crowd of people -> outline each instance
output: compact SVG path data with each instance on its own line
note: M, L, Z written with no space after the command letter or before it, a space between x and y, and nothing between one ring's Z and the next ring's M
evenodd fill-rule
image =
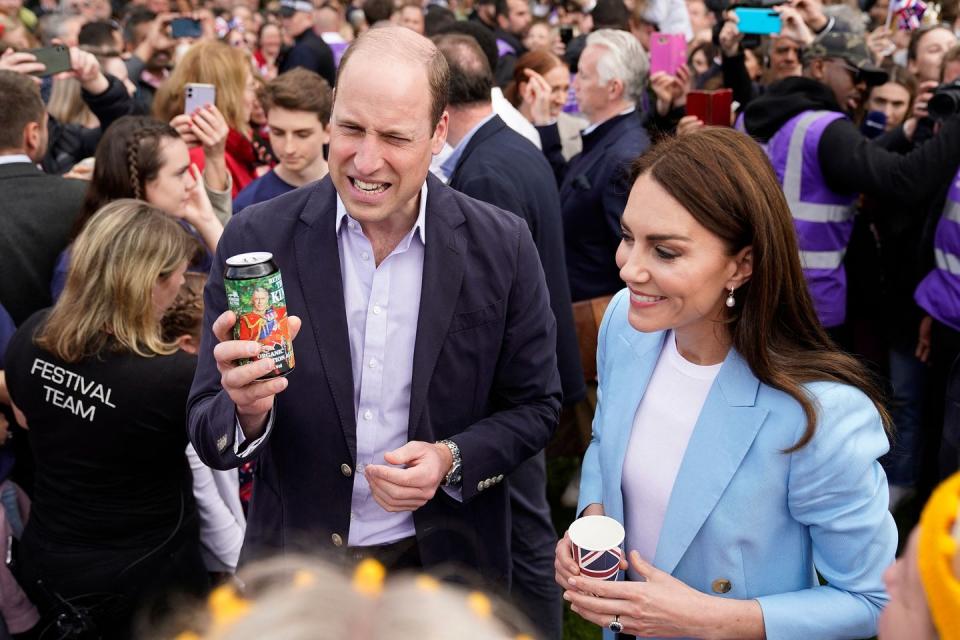
M0 5L0 528L0 638L563 638L565 607L607 638L960 638L960 1L878 0L163 0L1 0ZM626 530L616 581L591 579L555 511L575 507L574 518L606 515ZM282 286L251 286L249 314L232 311L231 267L268 260L280 270ZM547 501L549 449L583 458L560 504ZM281 375L262 338L282 334L291 370Z

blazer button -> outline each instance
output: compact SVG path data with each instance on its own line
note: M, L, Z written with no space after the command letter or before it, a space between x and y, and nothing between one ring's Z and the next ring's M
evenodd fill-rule
M345 464L341 464L340 468L341 472L344 476L349 477L352 475L352 470L350 466L348 464L344 463Z
M340 547L343 545L343 539L339 534L335 533L331 535L331 540L335 547Z
M479 481L477 487L478 492L484 490L485 486L483 481Z
M712 582L712 589L714 593L723 594L728 593L732 589L732 585L730 581L726 579L717 579Z

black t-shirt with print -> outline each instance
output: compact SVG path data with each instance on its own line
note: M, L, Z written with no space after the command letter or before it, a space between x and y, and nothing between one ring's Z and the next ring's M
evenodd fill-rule
M33 337L47 316L44 310L31 316L12 337L6 355L6 376L11 398L28 420L30 446L37 466L29 530L49 543L129 548L156 544L166 538L181 520L191 519L195 513L189 468L186 458L186 401L197 359L181 351L165 356L143 357L128 352L104 351L100 356L69 365L34 344Z

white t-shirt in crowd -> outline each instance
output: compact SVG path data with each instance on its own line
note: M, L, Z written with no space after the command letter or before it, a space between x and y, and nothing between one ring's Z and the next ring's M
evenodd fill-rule
M668 334L653 373L636 412L623 466L622 483L626 537L625 552L637 550L642 558L651 563L654 559L666 511L679 468L705 400L722 364L702 366L689 362L678 352L673 331ZM631 568L630 579L639 579Z

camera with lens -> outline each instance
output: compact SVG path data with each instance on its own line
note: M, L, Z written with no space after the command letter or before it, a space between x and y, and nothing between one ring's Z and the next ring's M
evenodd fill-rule
M944 120L952 115L960 113L960 79L955 81L938 86L928 103L928 112L931 118L935 120Z

